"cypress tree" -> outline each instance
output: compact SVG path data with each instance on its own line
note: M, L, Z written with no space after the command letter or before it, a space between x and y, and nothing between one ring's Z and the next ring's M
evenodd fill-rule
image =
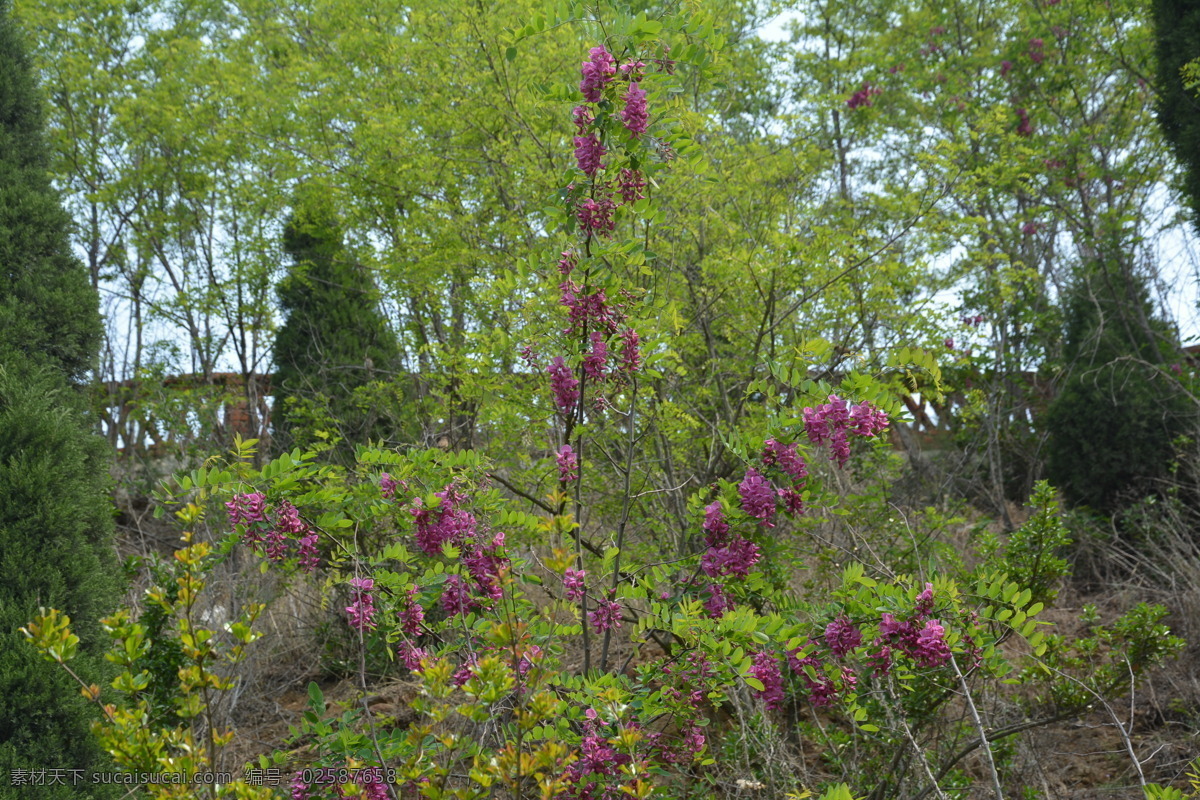
M277 442L284 450L305 436L299 431L303 421L316 427L332 426L345 445L338 451L344 459L355 443L388 435L376 411L362 407L355 397L355 390L373 381L387 379L398 360L398 343L379 309L379 293L369 273L347 253L339 225L330 213L306 209L299 203L284 231L284 248L291 258L288 274L276 289L286 319L276 335L274 350L275 363L273 420Z
M1185 396L1166 368L1178 354L1178 347L1166 323L1155 318L1144 280L1112 267L1094 265L1077 278L1067 295L1064 351L1069 371L1044 418L1047 434L1047 476L1072 505L1084 505L1109 514L1137 495L1152 491L1155 480L1164 477L1173 453L1173 439L1190 432L1195 420Z
M72 255L67 234L69 221L51 187L34 76L9 13L8 0L0 0L0 777L0 797L74 798L115 796L115 792L72 781L69 771L61 783L33 787L13 785L16 770L104 770L112 767L89 732L94 715L71 678L58 665L44 661L18 630L44 605L67 612L80 639L80 657L72 666L84 678L105 684L100 653L107 643L97 620L116 604L115 560L112 549L112 519L106 493L108 469L105 443L89 429L86 400L79 386L95 358L101 333L98 300L83 264Z
M33 72L8 12L9 0L0 0L0 352L8 361L20 355L21 369L47 366L60 371L68 380L80 382L95 360L102 333L97 294L89 282L86 270L72 253L68 239L69 219L51 185L48 170L49 157L43 136L43 120Z
M1200 59L1200 0L1154 0L1153 6L1157 57L1158 120L1166 137L1184 168L1183 186L1186 200L1191 207L1196 230L1200 233L1200 91L1187 88L1181 71L1186 64Z

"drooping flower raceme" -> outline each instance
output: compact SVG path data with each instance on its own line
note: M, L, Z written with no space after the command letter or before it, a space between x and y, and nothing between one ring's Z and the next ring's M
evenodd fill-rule
M945 631L939 620L928 620L923 628L917 635L916 642L910 655L922 666L933 667L944 665L951 659L952 653L944 638Z
M564 585L564 592L566 599L572 602L578 602L583 598L585 590L585 585L586 571L569 568L565 571L563 583Z
M596 46L589 51L590 59L581 65L581 76L580 91L588 102L596 103L600 102L603 89L613 78L616 72L616 62L612 55L602 46Z
M230 501L225 504L228 512L228 517L230 525L244 524L248 526L257 523L266 521L265 509L266 497L261 493L255 492L236 496Z
M607 361L607 344L601 331L593 330L589 335L591 349L584 357L582 366L585 374L595 382L601 382L604 378L604 372Z
M738 536L725 547L710 547L701 559L702 570L710 577L717 577L729 575L741 578L745 578L760 558L760 550L757 544Z
M610 629L621 627L621 605L613 600L601 600L594 611L589 612L589 620L598 634Z
M570 368L566 366L563 358L559 356L554 358L547 370L551 377L551 387L556 406L563 415L568 417L572 414L579 399L579 383Z
M768 481L754 468L749 468L738 488L742 503L742 507L750 516L758 518L762 524L768 527L772 527L771 520L775 512L775 492Z
M781 671L778 658L772 653L763 651L754 656L753 665L750 669L750 674L763 684L764 688L759 694L768 709L774 710L781 707L784 699Z
M858 628L843 615L830 622L827 626L825 632L825 641L834 655L840 657L844 656L862 643L862 635Z
M632 203L644 198L642 191L646 185L646 180L639 170L627 168L622 168L617 184L618 191L624 203Z
M725 519L722 507L719 501L715 501L705 507L705 520L702 527L706 534L706 541L709 546L716 547L723 546L728 540L727 534L731 528Z
M642 362L639 345L639 334L631 328L627 328L621 335L622 340L621 361L621 371L628 373L635 373L641 368Z
M559 478L560 482L570 482L578 479L578 461L571 445L565 443L560 449L557 455L557 464L559 471Z
M782 444L772 438L765 440L762 456L763 464L769 466L776 466L798 484L804 481L808 475L807 466L804 460L797 452L797 447L796 443Z
M595 175L602 166L602 158L608 152L596 134L592 133L587 135L574 137L575 153L579 169L590 177Z
M375 609L372 592L375 582L369 578L355 578L350 581L352 603L344 609L348 614L350 626L360 631L372 629L376 626L374 618Z
M614 230L615 222L613 215L616 206L611 199L602 198L598 201L591 198L585 198L578 203L576 215L581 228L585 234L607 236Z
M645 133L648 127L648 121L646 93L637 82L631 83L624 97L625 104L621 114L622 121L627 129L634 134L639 136Z

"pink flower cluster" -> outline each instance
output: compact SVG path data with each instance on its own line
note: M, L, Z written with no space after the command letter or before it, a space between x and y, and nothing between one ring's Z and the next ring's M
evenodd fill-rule
M622 120L627 129L635 135L639 136L645 133L648 128L647 95L637 82L632 82L624 97L625 105L621 113Z
M256 492L236 496L230 501L225 504L230 525L234 526L238 524L251 525L258 523L266 522L266 496Z
M563 357L556 356L547 370L551 377L551 388L557 408L563 416L569 418L573 413L580 396L579 383L570 368L566 366Z
M1034 133L1034 129L1028 109L1021 107L1015 108L1015 113L1018 118L1018 123L1016 129L1016 133L1021 136L1026 137L1030 136Z
M869 107L873 105L872 97L880 95L883 91L878 87L873 86L868 82L864 82L859 90L856 91L846 102L847 107L852 110L862 107Z
M560 283L560 298L559 303L567 309L569 325L563 332L569 336L592 329L600 330L608 334L615 333L620 323L625 317L623 304L610 305L605 289L597 289L590 293L583 292L583 287L577 283L568 279Z
M825 632L825 641L831 652L838 657L843 657L862 643L862 636L860 631L844 614L827 624Z
M272 562L281 563L288 557L292 542L296 544L296 554L300 568L306 572L312 572L319 562L318 535L303 522L296 507L287 501L281 502L275 512L275 519L272 523L267 514L265 494L249 493L236 496L225 504L230 525L243 525L242 543L260 551Z
M576 216L581 228L586 234L607 236L611 234L615 227L614 213L616 208L615 204L610 198L604 197L597 201L592 198L585 198L579 202L576 212Z
M441 501L434 507L427 507L422 499L417 497L408 512L414 517L416 543L427 555L436 555L441 552L443 544L448 543L461 547L475 535L477 523L474 516L467 510L460 507L467 498L452 484L434 495Z
M888 422L887 415L869 403L860 403L850 410L845 400L835 395L829 395L829 402L815 408L805 408L803 413L807 437L814 445L821 446L828 443L831 451L830 459L843 468L850 455L848 436L852 434L863 437L872 437L887 428Z
M608 152L594 132L589 134L574 137L575 154L579 168L591 178L602 166L602 158Z
M385 472L381 474L380 483L381 494L384 499L393 499L397 488L407 488L405 483L401 481L397 481L388 473Z
M927 618L933 611L935 600L932 584L928 583L916 599L912 616L906 620L899 620L891 613L884 613L879 624L879 635L873 643L876 650L869 657L877 675L887 674L890 670L895 651L903 652L923 667L938 667L948 662L953 655L945 640L945 630L940 620Z
M622 168L618 182L618 191L624 203L632 203L644 198L642 191L646 185L646 180L639 170L627 168Z
M1031 61L1036 64L1040 64L1044 61L1045 55L1043 50L1044 42L1041 38L1035 38L1030 40L1028 54Z
M573 602L579 602L583 598L585 591L585 585L586 571L568 568L564 575L564 593L567 600Z
M556 459L559 472L559 478L560 482L565 483L578 480L578 461L571 445L565 443L560 449Z
M810 701L814 707L826 707L832 705L839 693L838 687L834 680L824 672L824 664L814 656L800 658L797 650L788 654L789 663L794 673L798 675L805 686ZM847 668L842 669L843 685L851 687L856 686L857 679L853 672ZM810 668L815 675L810 675L806 667Z
M612 55L602 46L592 47L589 53L590 60L582 63L581 68L582 79L580 85L580 90L586 101L593 103L599 103L602 98L602 91L613 79L616 72L616 62Z
M589 335L590 351L585 354L582 365L585 375L596 382L603 381L608 356L607 343L602 332L598 330L592 330Z
M595 610L589 612L589 622L598 634L608 630L621 627L621 605L610 597L610 599L599 601Z
M750 674L763 684L764 689L758 692L768 709L775 710L781 707L784 699L782 675L779 660L774 653L766 651L760 651L753 657L753 665L750 669Z
M371 578L355 578L350 581L351 588L351 604L345 608L351 627L362 631L376 628L373 592L374 582Z
M759 560L761 555L758 545L744 538L739 536L723 546L711 546L702 557L701 568L706 575L713 578L725 576L746 577Z
M775 491L769 482L755 468L749 468L743 480L738 487L742 508L749 515L756 518L766 527L773 527L771 521L776 509L775 503L776 499Z

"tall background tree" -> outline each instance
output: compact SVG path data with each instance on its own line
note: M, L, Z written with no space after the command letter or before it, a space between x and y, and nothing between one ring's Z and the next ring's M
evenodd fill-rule
M104 797L92 785L15 786L8 779L17 769L102 769L104 756L89 734L89 709L66 674L21 641L20 627L42 606L60 608L76 622L85 658L80 667L89 680L100 680L102 633L97 620L116 603L110 507L106 497L109 458L103 441L91 432L81 382L94 363L101 333L97 297L82 263L72 255L68 237L69 220L51 186L35 80L5 0L0 0L0 770L6 777L0 797Z

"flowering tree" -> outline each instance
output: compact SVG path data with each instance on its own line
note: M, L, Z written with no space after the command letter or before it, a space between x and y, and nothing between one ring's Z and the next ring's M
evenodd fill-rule
M379 646L410 671L419 688L416 722L402 729L377 719L365 702L332 721L316 684L294 740L306 753L276 752L261 763L292 772L291 797L691 797L725 791L732 779L723 758L749 729L778 727L825 738L837 774L884 796L906 781L937 793L967 755L980 751L998 792L1002 776L990 743L1014 732L989 720L975 698L1015 672L1007 641L1095 695L1113 691L1114 669L1093 670L1071 647L1148 667L1178 647L1149 607L1114 628L1102 648L1048 640L1038 618L1066 564L1053 555L1065 540L1048 488L1039 496L1039 521L975 567L915 551L896 561L844 549L834 562L819 539L823 520L870 505L839 491L850 474L887 468L881 440L896 404L890 387L922 366L936 385L936 364L918 351L900 350L883 373L850 371L836 387L793 364L773 363L745 388L759 405L734 427L713 432L728 470L684 491L678 533L669 538L645 487L673 468L651 454L672 420L663 407L661 371L670 358L669 337L646 324L659 310L658 258L644 248L676 164L695 155L685 111L672 103L686 64L704 70L720 37L693 22L626 15L612 19L606 40L590 49L560 120L576 156L549 219L560 253L542 265L542 296L527 303L529 338L519 352L529 378L522 423L548 444L507 469L470 450L359 448L353 469L327 465L299 449L255 468L253 441L183 478L162 500L185 503L182 517L193 526L214 512L229 524L220 551L245 546L286 575L322 574L333 584L341 617L358 644L360 689L366 694L366 652ZM189 719L203 714L205 691L228 689L227 678L205 666L226 643L233 662L252 639L253 615L230 626L228 638L198 631L185 612L178 633L194 668L179 671ZM172 729L132 750L119 742L135 733L110 709L108 742L116 758L167 766L176 749L189 747L191 770L214 758L226 735L210 720ZM126 656L125 706L148 702L139 668L138 626L118 617L110 626ZM52 611L28 627L38 647L59 658L69 632ZM737 764L777 795L801 786L755 754ZM954 747L929 736L952 701L970 709ZM187 602L212 552L200 547L182 557ZM825 566L818 591L800 591L793 578L812 565ZM1086 706L1079 694L1057 694L1060 716ZM255 796L252 787L230 784L217 794ZM536 32L537 24L513 34L514 47ZM846 786L833 786L827 798L849 797Z

